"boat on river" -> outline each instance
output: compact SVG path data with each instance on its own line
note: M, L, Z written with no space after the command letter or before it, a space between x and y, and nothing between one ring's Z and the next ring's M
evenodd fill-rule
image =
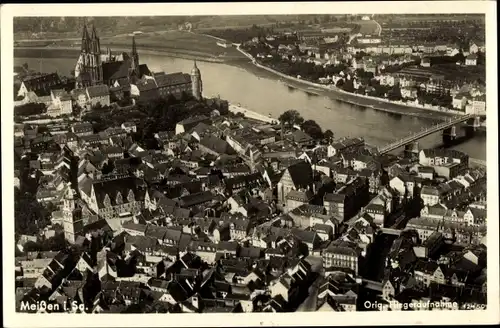
M320 94L316 92L307 90L308 91L304 91L309 95L314 96L320 96Z

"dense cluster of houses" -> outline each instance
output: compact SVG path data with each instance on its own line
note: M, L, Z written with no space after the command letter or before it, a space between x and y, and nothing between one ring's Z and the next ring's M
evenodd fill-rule
M318 83L337 85L339 81L352 80L356 91L361 90L363 95L370 95L373 88L360 77L355 74L361 70L372 75L382 85L400 88L402 101L417 106L431 106L417 97L417 89L430 94L451 95L453 99L448 108L468 114L473 113L485 114L486 110L484 81L479 85L475 78L453 81L446 78L435 68L431 57L453 57L459 54L463 54L465 60L450 64L460 70L465 70L478 65L478 56L485 52L484 43L477 41L471 41L468 49L462 49L456 45L443 44L423 44L417 45L392 39L384 41L384 37L358 34L347 44L341 44L337 41L325 40L326 34L323 33L323 38L298 38L294 43L285 35L277 35L270 38L255 38L244 45L249 48L258 45L262 52L256 55L257 59L266 60L277 58L285 62L296 63L313 63L324 68L340 66L347 68L335 74L328 74L319 78Z
M307 308L313 311L354 311L363 309L363 288L375 288L382 303L411 302L426 299L484 303L485 278L486 194L484 171L469 169L468 156L462 152L425 149L412 158L379 155L360 138L341 138L327 144L321 143L299 130L285 131L283 127L239 117L213 115L192 117L177 123L175 131L158 131L155 136L162 149L152 150L132 140L130 134L136 131L134 123L125 123L96 134L90 122L65 123L46 127L48 132L41 134L36 126L16 126L16 157L30 156L30 172L38 181L37 202L53 205L51 224L39 233L52 236L57 225L61 226L66 240L73 246L59 252L22 252L25 245L43 237L23 235L17 241L19 254L16 259L16 298L19 311L45 312L50 310L29 306L42 301L52 305L52 310L101 313L144 312L284 312ZM373 257L380 255L379 235L388 233L397 234L380 266L384 271L380 277L366 276ZM413 197L421 197L424 204L419 217L410 219L406 228L392 225ZM314 285L319 293L308 295Z
M141 78L132 80L125 74L118 69L111 84L100 84L84 86L75 88L74 83L60 78L57 73L31 73L23 76L17 88L15 106L21 106L29 104L43 104L46 108L44 115L52 117L69 116L73 115L73 108L78 107L79 111L108 106L119 101L129 100L129 104L138 101L145 102L172 96L180 98L185 94L200 99L202 92L201 77L200 72L195 63L191 74L181 73L150 72L146 65L146 71ZM121 64L117 60L109 64ZM117 73L123 73L123 77Z

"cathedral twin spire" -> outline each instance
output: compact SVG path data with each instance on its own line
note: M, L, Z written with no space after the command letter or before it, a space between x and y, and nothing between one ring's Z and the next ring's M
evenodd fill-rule
M139 56L137 50L135 39L135 36L132 36L132 47L131 60L132 58L131 68L136 74L138 73L139 65Z
M94 25L92 27L90 36L86 23L84 23L82 35L81 52L75 68L75 77L77 78L76 87L79 88L88 86L101 84L103 79L103 73L101 57L100 41Z
M86 22L85 24L84 22L82 37L81 51L83 52L90 53L100 54L100 41L98 36L94 25L92 25L92 29L90 37L89 35Z

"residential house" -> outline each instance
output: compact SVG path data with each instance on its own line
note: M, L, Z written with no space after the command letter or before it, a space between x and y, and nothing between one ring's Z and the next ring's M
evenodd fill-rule
M94 133L92 124L88 122L82 122L78 123L74 123L71 127L71 130L75 135L79 137L92 135Z
M61 84L61 81L57 73L50 73L48 74L42 74L30 75L26 77L22 80L21 85L17 93L17 97L24 97L30 92L34 92L40 96L49 94L51 89Z
M445 284L446 282L445 276L444 272L446 271L444 267L433 261L419 260L416 264L414 270L414 276L418 283L424 286L428 287L432 283Z
M408 230L416 230L419 236L420 242L425 242L434 232L438 231L440 225L440 221L435 219L413 218L409 220L405 229Z
M481 96L474 97L472 100L471 109L466 109L466 113L469 114L482 114L486 112L486 96L484 95L479 95Z
M280 180L277 185L278 195L278 201L283 207L286 206L286 196L293 190L297 191L300 190L311 190L313 183L313 171L311 165L305 161L301 161L290 166L285 170Z
M328 215L338 215L343 220L347 220L354 216L358 212L360 208L368 203L369 191L369 187L365 178L357 177L347 184L342 186L333 193L326 193L322 199Z
M63 89L52 89L51 94L52 104L47 109L47 113L52 116L67 115L71 115L73 109L71 96Z
M454 96L453 95L452 104L453 108L461 111L465 111L468 100L469 94L463 93L459 93Z
M476 66L477 64L478 57L476 53L472 53L468 55L465 60L465 65L468 66Z
M176 135L182 133L191 131L191 129L198 125L200 123L204 123L210 125L211 123L211 119L203 115L199 116L195 116L191 117L179 122L176 124L175 133Z
M421 59L421 61L420 66L425 67L431 67L431 61L429 57L425 57Z
M127 217L134 214L138 214L144 206L144 200L150 196L143 181L134 177L119 177L117 178L111 177L111 179L107 178L95 181L85 188L80 190L82 198L94 212L105 218L112 218Z
M86 94L88 101L89 105L93 108L99 105L104 107L105 106L110 106L110 93L109 88L107 85L103 84L104 85L100 85L90 86L86 88Z
M463 152L447 149L424 149L419 152L419 164L421 165L434 167L436 174L451 179L465 172L469 166L469 156Z
M121 128L127 132L128 133L133 133L137 132L137 128L135 123L131 122L124 122L123 124L122 122Z
M401 90L401 94L402 98L407 99L416 99L417 97L417 89L413 87L402 87Z
M308 190L303 191L291 190L290 191L286 196L286 208L285 206L286 211L290 211L304 204L308 204L312 199L314 196L312 192Z
M333 267L344 268L349 269L354 275L358 275L358 263L360 255L360 251L358 246L354 243L342 241L333 241L327 248L322 251L322 257L325 268Z
M426 186L424 185L421 190L420 195L423 201L424 205L433 206L439 203L440 199L440 194L438 188L430 186Z

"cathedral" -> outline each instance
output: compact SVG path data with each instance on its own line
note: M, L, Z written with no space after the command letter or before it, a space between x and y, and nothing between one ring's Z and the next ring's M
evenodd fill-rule
M151 72L146 64L140 64L139 57L135 40L135 36L132 36L132 50L130 54L122 53L118 56L111 55L111 49L107 49L105 54L101 53L100 40L93 25L90 33L84 24L82 36L81 52L77 61L75 69L76 89L99 85L106 85L110 87L121 87L133 84L137 86L139 94L134 95L140 98L147 98L164 97L170 94L179 97L184 93L190 94L197 99L202 99L202 92L203 88L201 74L195 62L191 74L187 74L179 72L167 74L162 72L158 73Z
M92 33L90 37L86 25L84 25L81 46L81 52L75 68L76 88L79 88L101 84L103 81L103 70L101 58L100 43L94 25L92 28Z
M81 52L76 64L75 70L76 88L83 88L96 85L105 84L111 86L117 81L121 79L126 79L132 83L134 83L145 75L152 75L147 66L139 63L139 57L135 41L135 37L132 37L132 51L130 55L123 53L118 57L112 57L109 47L106 54L101 54L100 40L93 25L90 36L86 24L83 28L81 47Z

